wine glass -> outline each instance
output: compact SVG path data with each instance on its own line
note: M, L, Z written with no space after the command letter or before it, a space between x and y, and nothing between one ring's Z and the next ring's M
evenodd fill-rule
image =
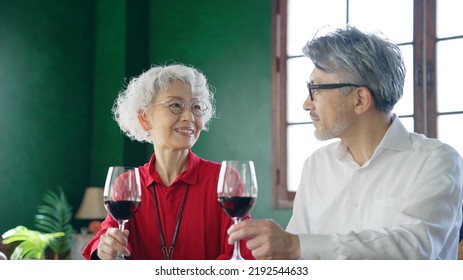
M107 211L118 223L119 230L123 231L125 224L135 213L141 201L141 189L140 178L138 168L118 166L109 167L106 179L104 190L104 204ZM115 260L124 260L124 256L118 252Z
M253 161L244 161L228 160L222 162L218 182L217 194L219 202L226 214L233 220L235 224L239 223L251 210L256 200L258 187L256 177L254 165ZM245 259L241 256L239 240L234 245L234 251L231 260L241 260Z

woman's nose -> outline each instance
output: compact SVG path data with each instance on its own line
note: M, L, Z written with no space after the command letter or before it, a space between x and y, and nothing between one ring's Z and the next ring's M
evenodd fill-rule
M181 114L181 117L183 121L187 121L192 122L195 120L195 116L191 111L189 108L185 108Z

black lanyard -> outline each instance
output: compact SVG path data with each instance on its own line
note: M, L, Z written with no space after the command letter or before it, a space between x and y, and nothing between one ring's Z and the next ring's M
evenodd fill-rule
M156 192L154 187L155 183L152 185L153 189L153 193L156 210L157 217L158 221L158 228L161 240L163 253L165 261L166 260L171 260L173 255L175 245L178 232L181 220L187 194L188 190L189 184L186 184L186 186L183 199L178 217L174 234L171 246L170 247L168 251L165 241L161 223L160 218L160 214L159 212L157 199Z

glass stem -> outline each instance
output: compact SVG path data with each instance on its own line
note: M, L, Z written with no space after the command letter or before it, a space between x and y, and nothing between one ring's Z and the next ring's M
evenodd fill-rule
M120 231L123 232L124 230L125 225L126 221L124 220L122 221L118 221L118 226ZM118 251L115 259L116 260L125 260L125 257L119 252Z
M240 251L240 241L236 241L234 244L234 250L232 259L239 260L237 259L242 259L242 257ZM235 225L239 223L241 219L237 218L233 218L234 223Z

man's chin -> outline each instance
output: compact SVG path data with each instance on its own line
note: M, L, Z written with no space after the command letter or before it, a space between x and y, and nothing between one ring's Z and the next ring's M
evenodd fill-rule
M314 135L316 139L320 141L324 141L329 140L335 138L331 135L329 135L325 133L321 132L317 130L315 130Z

